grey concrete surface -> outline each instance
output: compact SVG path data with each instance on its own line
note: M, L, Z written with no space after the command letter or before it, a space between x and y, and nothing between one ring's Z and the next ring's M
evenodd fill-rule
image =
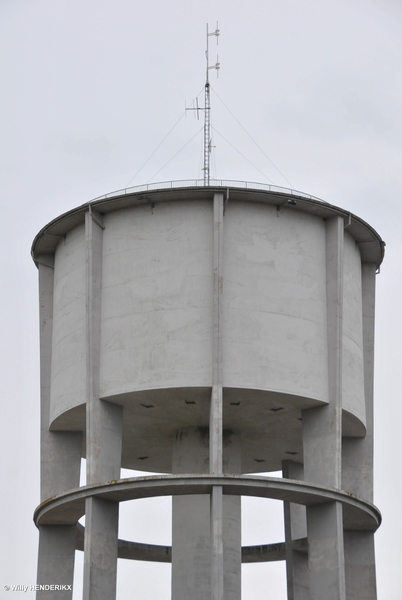
M345 573L347 596L347 600L376 600L377 596L376 579L374 537L372 532L350 531L344 531L345 555Z
M215 193L213 199L213 292L212 315L213 332L212 337L212 388L210 404L209 441L209 472L216 475L221 475L223 471L223 331L222 317L223 313L223 251L224 245L223 214L224 198L222 193ZM210 554L209 559L211 583L209 593L211 600L223 600L231 592L234 598L240 597L240 574L241 560L238 561L238 569L232 568L226 559L231 556L228 546L224 559L224 520L223 491L221 486L213 486L210 498ZM230 592L226 588L225 573L237 572L239 581ZM237 521L240 526L240 514L237 510Z
M366 421L366 436L361 439L345 438L343 442L342 467L342 488L351 492L362 498L372 501L373 497L373 434L374 424L373 420L374 348L375 290L376 266L371 263L363 263L362 268L362 325L364 356L364 382ZM351 600L376 600L377 594L374 543L374 534L349 531L345 533L345 565L347 597Z
M86 386L87 393L86 409L86 453L87 483L91 484L119 478L121 465L122 425L122 408L103 401L99 398L101 314L102 264L103 228L101 216L90 209L86 214L85 226L86 244ZM86 499L85 513L86 517L86 531L84 553L84 571L83 596L84 600L107 600L114 597L116 593L117 569L118 503L106 501L102 499L92 497Z
M344 220L338 216L326 221L326 292L328 367L328 396L329 402L327 406L308 410L303 412L303 444L304 476L305 480L332 487L339 488L341 483L342 415L343 368L343 313ZM312 600L319 600L325 597L329 600L346 600L342 514L342 506L338 503L332 503L326 506L308 507L307 512L307 533L309 544L310 595Z
M342 506L340 502L333 502L312 507L307 507L308 555L310 579L310 599L315 600L325 598L329 600L346 600L344 547L343 543Z
M184 600L190 595L196 599L208 597L210 593L210 514L209 497L202 495L180 496L172 498L172 597L180 600ZM189 472L200 473L207 472L209 468L209 441L208 428L191 428L178 432L173 447L173 472L178 474Z
M168 546L142 543L118 539L118 558L122 558L130 560L164 563L172 563L172 547ZM256 563L273 562L285 560L285 542L274 543L251 546L243 546L241 549L241 563ZM82 551L84 550L85 528L77 522L76 549ZM294 549L301 553L307 554L307 538L299 540L295 540L293 544ZM229 501L229 498L224 499Z
M82 436L80 432L49 432L50 411L51 367L52 351L53 317L54 262L52 257L46 256L39 259L40 315L40 353L41 375L41 501L78 486L82 445ZM37 599L61 597L66 600L72 598L72 590L74 571L75 547L75 526L40 526L37 578L38 584L53 582L56 573L60 582L71 588L61 591L38 590Z
M85 537L84 560L83 600L101 600L115 597L116 593L118 534L118 503L94 497L86 499L85 508L87 533Z
M216 486L219 496L217 500L219 517L215 522L216 531L213 531L212 519L214 496L197 495L187 496L174 496L172 510L172 597L184 600L190 595L196 599L200 599L211 596L211 557L217 553L211 552L211 539L218 539L223 564L222 571L222 586L233 600L241 598L241 506L239 497L222 496L222 486ZM207 472L209 467L209 435L208 428L192 428L178 432L173 448L173 467L176 474L192 472L197 473ZM225 472L240 472L241 447L239 438L228 433L224 438L225 442L223 448ZM217 530L220 525L222 530Z
M248 550L249 560L269 556L286 561L289 600L376 600L373 534L381 519L372 503L373 389L375 273L383 258L384 246L376 232L362 220L344 210L314 199L277 190L241 189L234 186L228 189L216 187L149 190L99 199L63 215L44 228L34 241L32 253L40 269L42 410L42 503L34 515L41 532L38 573L52 565L58 569L64 559L72 578L74 546L84 544L84 599L109 600L115 597L117 559L124 545L118 539L118 506L121 501L164 495L173 495L172 587L174 600L209 597L213 600L241 600L240 495L252 495L284 501L285 545ZM121 467L171 474L144 478L120 480ZM124 551L166 559L167 552L133 545ZM72 533L80 516L86 514L85 541L77 541ZM81 455L86 457L87 485L77 489ZM65 548L66 558L57 553L59 531L70 532ZM283 469L283 479L240 475ZM52 543L59 559L49 563Z
M74 525L51 525L51 526L41 526L39 541L37 583L38 585L61 584L67 587L62 590L52 590L46 589L37 591L36 596L37 600L43 600L46 598L50 600L55 600L58 598L64 600L71 600L73 587L76 529Z
M306 510L304 506L288 502L284 502L284 514L285 536L287 589L288 600L309 600L310 594L310 588L308 566L308 555L306 551L303 552L294 542L307 539L307 531ZM283 462L283 477L289 479L295 479L303 481L304 477L303 465L289 460Z
M85 514L85 502L87 498L94 496L115 502L121 502L135 499L170 495L175 496L186 495L209 494L213 485L223 486L225 495L233 496L252 496L286 501L307 506L313 506L335 502L343 504L343 528L349 530L376 531L381 522L381 515L376 506L339 489L329 488L307 482L274 477L224 475L219 476L187 474L130 478L94 485L80 487L49 499L36 508L34 515L36 525L51 524L74 524Z

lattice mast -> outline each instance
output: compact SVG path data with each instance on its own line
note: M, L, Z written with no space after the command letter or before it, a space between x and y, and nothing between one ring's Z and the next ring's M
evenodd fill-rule
M215 69L218 77L220 66L218 55L215 65L209 66L209 37L214 36L216 37L217 44L220 33L217 21L216 30L209 34L208 23L206 26L206 71L205 96L204 117L204 164L203 168L204 174L204 185L209 185L210 181L210 164L211 146L212 142L211 137L210 99L209 69Z

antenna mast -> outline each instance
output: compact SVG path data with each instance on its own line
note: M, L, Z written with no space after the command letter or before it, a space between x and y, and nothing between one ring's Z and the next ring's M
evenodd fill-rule
M211 144L212 142L211 137L210 102L210 95L209 72L210 69L215 69L217 72L217 76L219 76L220 65L218 55L216 64L212 66L209 66L209 37L214 36L216 37L217 45L220 32L217 23L215 32L209 33L207 23L206 30L206 72L205 95L204 120L204 165L203 169L204 173L204 185L210 185L210 164Z

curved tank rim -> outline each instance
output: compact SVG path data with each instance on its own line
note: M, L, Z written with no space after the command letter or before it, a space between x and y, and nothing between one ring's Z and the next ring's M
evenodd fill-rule
M384 257L385 243L375 229L365 221L351 212L303 192L269 184L231 180L213 180L209 186L205 186L202 180L184 180L147 184L119 190L97 197L58 216L43 227L34 238L31 249L31 256L36 264L39 256L52 254L61 238L76 226L84 222L85 212L92 207L105 214L121 209L148 203L154 204L168 200L205 199L217 192L225 192L227 202L233 199L255 202L263 202L276 206L279 211L284 207L309 213L325 219L336 214L344 218L345 228L359 244L369 244L371 248L365 260L380 266Z

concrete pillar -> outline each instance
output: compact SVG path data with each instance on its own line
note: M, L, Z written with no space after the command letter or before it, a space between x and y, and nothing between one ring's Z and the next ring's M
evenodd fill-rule
M102 277L102 241L103 227L101 214L92 212L91 207L85 216L87 261L86 346L87 399L86 406L86 446L87 484L104 482L120 478L122 433L122 407L99 400L100 336ZM94 497L86 500L86 507L84 557L84 577L83 596L84 600L109 600L116 595L118 520L118 503L108 502Z
M53 317L53 301L54 279L53 257L43 256L38 260L39 278L40 313L41 417L41 501L79 485L80 463L82 448L82 433L62 432L49 432L50 408L51 364ZM76 527L67 525L40 526L37 579L37 584L49 584L58 582L72 587L73 583ZM71 600L73 591L65 590L63 591L38 591L36 595L37 600L50 599Z
M208 495L192 495L190 496L173 496L172 501L172 596L175 600L204 600L211 596L211 573L210 552L211 531L210 527L211 503ZM219 499L222 507L222 530L219 535L222 546L223 568L223 585L226 599L241 600L241 505L239 497L224 496ZM209 469L209 435L208 428L187 428L177 433L173 446L172 472L177 474L194 473L206 473ZM223 437L224 441L224 471L232 473L240 473L240 437L230 432L225 432Z
M342 488L366 500L372 502L373 498L373 381L374 359L374 325L376 265L364 262L362 266L363 336L364 375L366 420L366 435L364 439L348 438L343 440ZM374 544L374 536L373 532L347 531L345 535L345 567L347 600L377 600L376 584Z
M224 569L223 526L223 491L222 486L213 486L210 498L210 561L211 583L211 600L224 600ZM222 389L222 385L213 385L210 403L209 451L209 472L217 475L223 473L223 412Z
M210 594L210 504L208 495L194 495L192 496L173 496L172 501L172 597L176 600L205 600ZM172 474L205 473L209 471L209 441L208 428L190 428L177 433L173 446L172 465Z
M357 531L344 531L345 555L345 565L346 587L347 600L377 600L376 582L375 561L374 536L372 532Z
M318 407L303 411L303 433L304 477L306 481L336 488L341 488L342 404L342 321L343 299L343 248L344 222L342 217L337 216L326 220L326 260L327 324L329 405ZM346 600L342 511L342 504L331 503L307 507L307 523L309 554L310 592L311 600Z
M60 584L65 586L70 589L52 591L48 590L37 591L36 599L48 598L54 600L61 598L65 600L72 598L72 594L74 570L74 560L76 533L76 529L75 525L45 525L40 527L39 551L38 574L37 581L38 585L55 584Z
M213 203L213 329L212 352L212 390L210 403L209 444L209 472L213 474L221 474L223 467L223 399L222 376L223 364L222 341L222 307L223 285L223 194L214 194ZM211 579L211 600L223 600L225 595L224 588L223 524L223 491L221 486L214 486L211 493L210 504L210 557Z
M287 593L288 600L310 600L308 563L308 554L292 548L294 540L302 539L307 537L306 509L304 506L288 502L284 502L285 545L286 553ZM289 460L283 461L283 477L290 479L300 480L304 480L303 465Z
M210 419L210 473L221 474L223 457L222 449L223 419L223 399L222 395L223 373L222 317L223 307L223 209L224 205L223 194L214 194L213 203L213 307L212 320L213 325L212 338L212 385Z
M317 600L325 598L327 600L346 600L345 585L344 554L343 540L342 507L341 503L331 502L307 508L308 545L310 580L310 600Z
M99 600L114 599L116 595L117 558L118 544L118 503L108 501L94 497L86 500L86 506L84 558L84 568L83 599Z
M241 600L241 565L242 561L241 554L241 497L237 496L223 495L223 543L224 587L224 598L232 600ZM233 474L241 474L241 434L223 430L223 472Z

